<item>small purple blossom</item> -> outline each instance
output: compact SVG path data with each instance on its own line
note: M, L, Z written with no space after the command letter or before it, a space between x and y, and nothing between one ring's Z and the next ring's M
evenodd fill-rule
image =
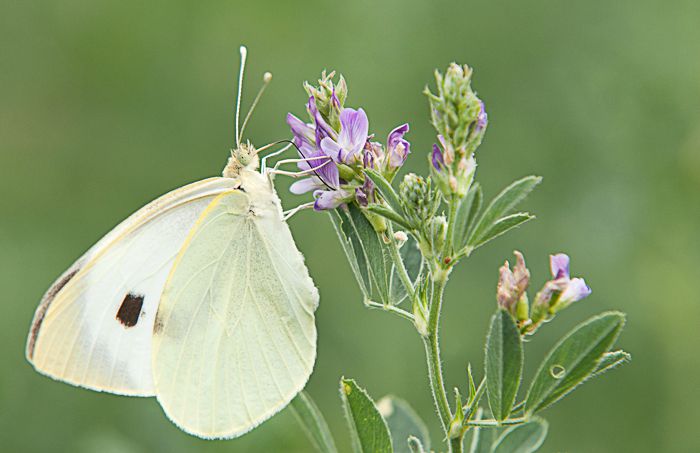
M536 298L536 304L546 304L553 308L558 307L554 310L559 310L590 295L592 291L586 284L583 278L570 278L570 259L568 255L561 253L550 256L550 268L553 279L547 282Z
M320 142L320 146L325 154L333 158L336 162L350 164L355 163L360 156L363 149L368 138L368 119L366 114L363 109L353 110L355 109L347 108L342 110L339 117L341 128L336 140L329 136L324 138Z
M316 198L315 209L331 209L323 207L334 205L337 199L344 196L332 196L320 194L319 192L335 191L340 185L339 171L331 156L326 155L323 150L317 147L317 140L319 136L319 130L323 130L322 119L316 110L312 110L316 113L314 124L305 123L291 113L287 115L287 122L294 135L293 142L298 149L301 156L305 160L298 163L299 169L310 173L309 177L293 183L290 187L290 191L295 194L301 194L313 191ZM320 134L325 137L325 131Z
M431 157L432 164L435 169L440 172L445 168L445 164L442 151L437 144L433 144L433 149Z
M344 190L340 189L336 190L318 190L314 192L315 201L314 204L314 209L318 211L327 210L336 208L348 200L350 194Z
M480 111L477 117L477 123L475 128L476 132L480 132L486 128L488 121L488 116L483 101L479 100Z
M570 273L569 269L570 263L570 259L568 255L561 253L553 255L550 256L550 268L552 275L554 279L564 278L569 279Z
M410 143L402 137L409 131L409 127L408 123L402 124L404 125L399 126L392 130L387 139L387 164L389 169L396 169L402 166L410 152Z

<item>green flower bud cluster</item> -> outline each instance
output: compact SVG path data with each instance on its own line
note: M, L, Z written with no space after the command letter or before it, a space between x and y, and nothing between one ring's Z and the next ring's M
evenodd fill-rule
M461 66L453 62L448 68L444 76L437 70L435 76L437 87L437 94L432 93L426 86L425 93L429 98L432 122L437 131L449 145L446 150L446 163L469 158L481 142L487 125L487 117L483 104L471 88L472 69L465 65Z
M403 205L404 211L413 223L417 225L423 224L427 220L434 216L440 204L439 194L431 189L431 178L425 178L414 173L408 173L404 178L399 187L400 198Z
M347 95L348 90L346 81L341 74L337 84L334 84L335 71L327 73L323 70L321 77L318 81L318 86L314 86L305 81L304 88L309 96L313 96L318 111L331 127L337 131L340 127L339 113L344 105Z

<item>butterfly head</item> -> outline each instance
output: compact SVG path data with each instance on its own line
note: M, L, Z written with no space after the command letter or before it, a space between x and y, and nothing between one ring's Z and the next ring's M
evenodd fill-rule
M228 160L227 164L223 171L223 176L229 178L236 178L243 169L255 171L259 168L259 163L258 150L249 142L241 143L241 144L231 151L231 155Z

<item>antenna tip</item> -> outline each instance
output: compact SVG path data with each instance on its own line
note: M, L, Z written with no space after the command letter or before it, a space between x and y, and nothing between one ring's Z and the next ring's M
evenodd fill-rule
M270 72L265 72L263 76L263 80L265 83L269 83L272 79L272 73Z
M246 46L241 45L239 50L242 57L245 57L247 54L247 50Z

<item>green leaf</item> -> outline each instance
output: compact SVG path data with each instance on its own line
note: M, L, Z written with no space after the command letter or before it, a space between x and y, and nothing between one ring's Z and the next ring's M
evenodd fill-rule
M504 431L494 443L492 449L492 453L531 453L537 451L543 443L546 437L548 429L548 422L538 417L536 417L525 423L511 427Z
M397 213L401 213L403 212L399 197L389 182L377 171L370 169L366 169L364 172L366 176L370 178L384 199L391 208L393 210Z
M372 300L387 304L391 303L390 283L391 259L384 243L360 209L353 205L332 210L331 215L335 228L354 274L366 300Z
M478 183L474 183L468 192L466 196L460 203L456 216L453 233L453 242L456 250L461 250L467 245L468 233L481 206L482 200L482 194L481 189Z
M354 380L341 378L340 387L341 397L352 439L353 448L356 453L392 453L392 440L386 423L365 390L359 387Z
M290 407L315 449L321 453L336 453L337 449L335 445L334 440L324 417L316 405L306 392L302 391L291 402Z
M522 373L524 357L521 336L513 318L506 310L499 309L492 318L486 344L485 370L486 374L486 382L489 405L494 418L498 420L505 420L510 413L520 384Z
M623 350L616 350L618 351L607 352L603 355L600 361L597 366L596 370L593 372L593 376L598 376L623 364L631 361L631 355Z
M407 242L401 247L400 252L405 267L411 280L416 283L420 274L422 265L422 255L415 238L409 235Z
M349 222L345 212L340 209L329 210L329 215L332 223L351 268L362 293L365 299L370 299L371 284L370 283L366 259L359 244L357 244L357 237L346 224Z
M424 450L430 450L429 432L425 424L415 411L413 410L407 402L394 396L386 396L377 403L378 409L388 425L392 440L394 453L411 453L408 443L408 438L412 436L418 439L421 445Z
M426 453L426 451L423 447L419 439L414 436L409 436L408 441L407 440L409 451L412 453Z
M414 228L410 223L399 214L392 209L382 205L372 203L368 205L367 209L372 212L377 214L395 223L408 230L413 230Z
M399 253L409 276L415 287L421 270L422 260L422 256L418 247L417 242L414 237L409 235L407 242L401 248ZM391 300L393 305L399 305L407 296L406 290L398 274L398 271L392 262L391 291Z
M475 238L473 242L469 244L472 248L476 248L482 245L516 227L536 217L528 213L516 213L504 217L495 222L481 237Z
M552 349L540 366L531 384L526 400L525 413L529 415L542 410L560 399L593 374L596 370L604 354L613 344L623 327L625 318L623 314L618 312L607 312L590 319L581 324L559 341L557 345Z
M468 244L485 243L482 239L485 235L498 220L505 216L521 201L528 195L541 180L541 177L532 176L528 176L513 183L502 191L490 204L483 213L475 227L469 235Z

